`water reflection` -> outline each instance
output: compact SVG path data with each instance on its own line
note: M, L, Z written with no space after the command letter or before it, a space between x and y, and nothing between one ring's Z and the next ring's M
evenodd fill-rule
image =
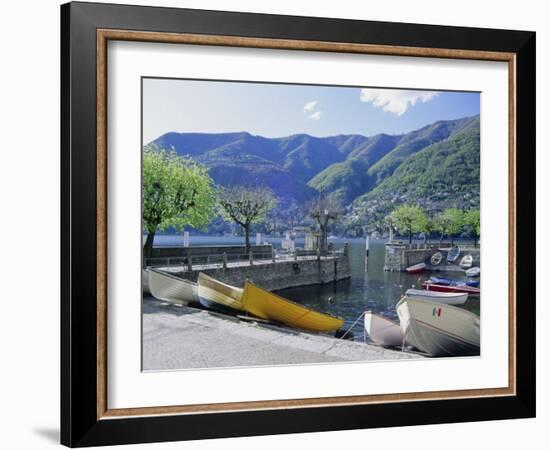
M407 289L412 287L421 288L422 282L429 278L430 272L412 275L405 272L388 272L383 270L385 254L383 241L371 241L368 262L368 270L365 270L366 261L365 254L365 240L348 240L350 248L351 279L324 285L316 285L285 289L277 292L282 296L313 308L342 317L346 320L346 328L351 326L356 319L366 310L371 310L397 321L395 306ZM479 315L479 298L469 300L463 307ZM354 337L359 340L363 340L363 323L361 319L353 328ZM448 278L459 279L466 279L461 273L454 273ZM337 248L343 246L344 240L334 242ZM446 276L443 272L439 276Z

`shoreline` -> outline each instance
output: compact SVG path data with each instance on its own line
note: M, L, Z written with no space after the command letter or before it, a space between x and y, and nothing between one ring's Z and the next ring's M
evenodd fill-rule
M344 362L379 361L387 360L424 358L422 355L385 348L373 344L340 339L327 335L305 332L281 326L246 320L188 306L173 305L146 296L143 300L143 371L246 367Z

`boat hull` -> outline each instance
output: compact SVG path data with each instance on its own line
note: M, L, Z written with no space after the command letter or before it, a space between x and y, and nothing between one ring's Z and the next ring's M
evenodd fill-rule
M242 299L243 293L243 289L232 286L219 281L201 272L198 278L198 295L199 301L204 307L225 313L235 313L235 311L243 311Z
M467 301L468 297L468 293L446 292L441 292L430 290L425 290L409 289L406 291L406 295L408 298L442 303L452 305L462 305Z
M190 303L198 301L198 291L196 283L176 277L170 274L151 269L149 271L149 280L151 293L155 298L172 303L186 305Z
M438 304L421 300L414 300L405 298L397 304L396 308L400 321L400 326L406 341L410 345L432 356L476 356L480 354L480 323L479 318L470 312L450 305Z
M479 277L480 275L480 268L478 267L474 267L465 271L466 275L469 277Z
M456 285L444 285L432 283L424 282L423 285L424 289L430 291L443 292L466 293L471 295L476 296L480 295L480 289L475 287L464 285L454 286Z
M149 270L143 268L142 272L142 276L141 280L142 286L142 293L145 295L151 295L150 287L149 274Z
M401 347L403 344L403 337L400 326L396 323L382 316L375 314L370 311L366 311L364 319L364 327L366 332L374 343L383 346Z
M416 264L405 269L405 271L411 274L413 274L420 273L424 271L426 267L426 264L424 263L419 263L421 264Z
M243 305L245 310L251 314L262 319L281 323L291 327L310 331L327 332L339 330L344 324L344 320L340 318L332 316L310 309L265 290L257 286L247 282L245 286L243 297Z

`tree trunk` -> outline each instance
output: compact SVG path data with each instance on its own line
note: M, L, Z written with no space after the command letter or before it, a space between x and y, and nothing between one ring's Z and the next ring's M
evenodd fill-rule
M451 247L454 246L454 234L452 234L450 235L451 241Z
M428 235L425 231L424 235L424 239L423 244L425 245L427 243L427 239Z
M444 235L444 233L442 232L440 237L439 244L441 246L443 241Z
M142 263L144 268L146 267L146 259L147 259L152 257L153 245L155 235L156 231L154 229L153 231L149 231L147 235L146 241L143 248L143 259Z
M409 245L413 244L412 243L412 232L410 229L408 233L409 235Z
M250 243L249 239L250 229L250 225L248 224L244 225L243 224L243 228L245 233L245 243L246 253L248 254L250 250Z

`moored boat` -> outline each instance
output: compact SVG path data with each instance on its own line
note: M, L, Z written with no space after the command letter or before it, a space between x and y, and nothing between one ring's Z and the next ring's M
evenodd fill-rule
M235 313L235 311L243 311L242 299L243 289L226 284L215 279L200 271L198 278L198 297L199 301L204 307L226 313Z
M480 275L480 267L473 267L465 271L465 274L469 277L479 277Z
M149 274L149 270L147 269L142 269L141 283L142 287L142 293L145 295L151 295L150 287Z
M471 254L466 254L461 260L459 264L462 269L467 269L471 267L472 267L473 262L473 258Z
M403 336L399 325L386 317L376 314L371 311L366 311L364 318L364 327L371 340L378 345L386 346L401 347L403 344Z
M149 282L151 293L155 298L169 302L179 304L187 304L198 301L198 293L197 284L191 281L180 278L168 273L153 269L149 269Z
M430 259L431 265L436 266L440 264L443 258L442 254L441 252L437 252L433 254Z
M466 285L468 286L479 287L479 280L457 280L439 277L432 276L431 278L430 276L429 282L442 285L446 285L459 286Z
M480 321L478 316L466 310L454 306L403 297L396 307L401 329L407 343L432 356L471 356L480 354Z
M465 285L467 284L455 285L448 285L435 283L427 281L422 284L423 288L429 291L443 292L466 293L473 295L480 295L480 289L476 287Z
M458 258L460 254L460 249L458 246L454 246L448 251L447 256L447 262L455 262Z
M456 292L441 292L430 290L408 289L405 294L409 298L413 299L417 299L429 301L442 303L452 305L461 305L465 303L468 297L468 293Z
M304 306L286 299L261 288L246 281L242 302L244 310L262 319L282 323L291 327L312 331L326 332L339 330L344 324L344 319L313 310Z
M412 274L416 273L420 273L424 271L426 267L426 264L423 262L416 264L406 268L405 271Z

